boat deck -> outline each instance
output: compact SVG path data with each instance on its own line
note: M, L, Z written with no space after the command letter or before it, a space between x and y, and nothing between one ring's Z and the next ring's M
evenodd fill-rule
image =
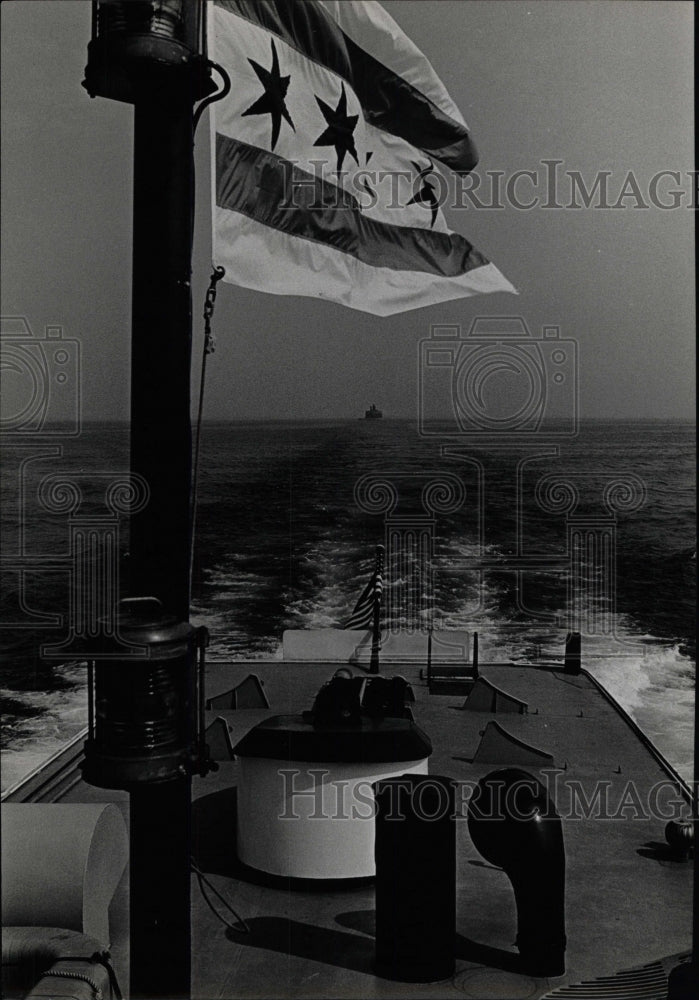
M487 723L496 720L511 736L550 754L558 774L555 801L563 822L567 867L566 896L566 975L555 979L531 979L522 973L516 946L516 912L511 884L503 871L485 863L471 842L465 819L457 819L457 902L456 973L452 980L428 985L392 982L374 974L374 890L371 882L303 884L259 878L237 863L235 821L238 762L221 760L218 772L193 782L193 817L196 859L210 882L246 922L249 933L225 926L210 909L193 876L193 996L198 998L471 997L541 997L567 983L578 983L688 952L691 946L692 863L673 860L664 842L664 827L673 805L686 793L617 707L586 674L567 676L560 669L486 665L480 673L500 689L528 704L528 714L463 711L464 694L431 694L416 665L386 667L384 673L400 673L411 683L416 700L413 709L416 721L435 746L428 766L432 774L449 775L466 787L500 765L475 759ZM337 665L254 661L209 665L207 693L210 698L230 689L252 672L261 679L271 707L213 711L209 717L224 716L234 745L255 723L270 715L297 713L311 707L316 689L335 672ZM64 800L117 799L128 810L127 795L92 789L80 782L67 792ZM583 798L595 803L595 788L601 792L592 816L581 817ZM212 900L231 925L236 923L208 890ZM123 944L114 950L121 965L127 960Z

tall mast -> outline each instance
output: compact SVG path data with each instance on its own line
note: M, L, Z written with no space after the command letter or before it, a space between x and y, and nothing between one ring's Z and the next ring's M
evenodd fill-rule
M191 474L190 380L191 354L191 255L194 191L193 144L193 105L213 90L205 52L204 4L194 0L156 0L137 4L126 0L93 0L93 24L84 84L88 93L134 104L134 173L131 385L131 471L148 483L149 503L132 518L130 538L129 599L121 604L121 635L147 651L143 655L95 664L95 727L86 746L85 779L102 787L127 789L130 793L131 947L131 997L188 997L190 993L190 923L191 775L193 766L195 639L189 620L190 498Z
M131 519L129 576L141 594L157 596L167 611L183 622L189 619L189 592L191 452L190 387L192 310L191 305L191 252L194 176L193 161L192 106L188 93L178 93L169 101L144 99L137 102L134 111L134 179L131 382L131 470L145 479L150 489L150 502Z

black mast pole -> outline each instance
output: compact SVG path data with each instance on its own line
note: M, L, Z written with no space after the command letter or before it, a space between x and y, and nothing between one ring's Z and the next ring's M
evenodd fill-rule
M131 471L147 482L149 497L146 506L131 518L128 601L122 602L119 628L146 652L95 666L95 727L86 745L85 778L100 787L128 789L130 796L130 993L132 998L188 998L191 992L190 924L191 770L207 770L196 758L195 639L189 620L192 449L190 409L191 341L191 265L194 193L193 141L194 103L212 93L204 23L205 5L196 0L93 0L93 22L84 85L90 94L134 104L134 158L131 395Z
M194 174L193 161L192 104L188 93L164 103L149 99L138 100L134 109L134 178L131 388L131 470L146 479L150 489L149 504L132 518L130 544L130 575L142 593L159 597L166 611L182 622L189 618L189 593L191 451L190 384L192 307L191 300L191 254Z
M148 505L132 519L130 543L130 592L159 598L165 611L181 623L189 620L191 444L190 403L191 331L191 237L193 222L193 161L192 100L186 91L163 102L146 98L136 102L134 128L134 191L131 396L131 470L145 478L151 491ZM131 846L131 994L141 997L187 997L190 993L190 932L191 776L186 767L179 776L130 789Z

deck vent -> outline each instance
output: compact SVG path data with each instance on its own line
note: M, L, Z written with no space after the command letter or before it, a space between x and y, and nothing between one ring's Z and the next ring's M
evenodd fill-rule
M232 710L248 708L270 708L269 703L263 688L263 683L256 674L251 673L246 678L233 688L223 694L206 699L206 710Z
M223 717L217 716L205 730L206 738L206 743L209 749L209 754L212 760L217 761L223 760L224 761L235 759L228 725Z
M498 688L485 678L481 676L477 680L471 692L461 707L466 710L496 713L506 713L525 714L528 710L528 704Z
M479 745L473 759L473 763L505 764L537 767L545 764L553 766L554 760L552 755L532 745L528 744L509 733L495 721L491 719L486 727Z

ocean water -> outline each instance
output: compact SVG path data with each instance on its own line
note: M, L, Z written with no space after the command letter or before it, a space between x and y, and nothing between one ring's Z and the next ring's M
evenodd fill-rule
M204 426L194 569L192 619L211 629L211 659L279 657L283 630L340 626L348 616L373 568L375 544L387 543L383 626L387 629L460 628L479 632L481 663L506 659L532 664L562 657L566 632L575 624L583 633L583 663L621 703L679 771L691 779L695 653L695 425L676 423L589 422L573 440L542 432L540 439L479 442L444 438L436 424L421 438L413 422L388 420L212 424ZM68 614L69 515L42 507L41 480L56 472L79 483L84 500L80 512L99 516L104 480L128 469L128 431L124 426L94 425L74 439L57 437L3 453L3 551L25 569L5 567L2 598L2 785L7 788L86 724L85 671L81 665L41 661L39 646L63 637L63 630L38 616ZM129 545L125 524L118 539L122 552ZM573 542L582 531L586 540L581 549Z

